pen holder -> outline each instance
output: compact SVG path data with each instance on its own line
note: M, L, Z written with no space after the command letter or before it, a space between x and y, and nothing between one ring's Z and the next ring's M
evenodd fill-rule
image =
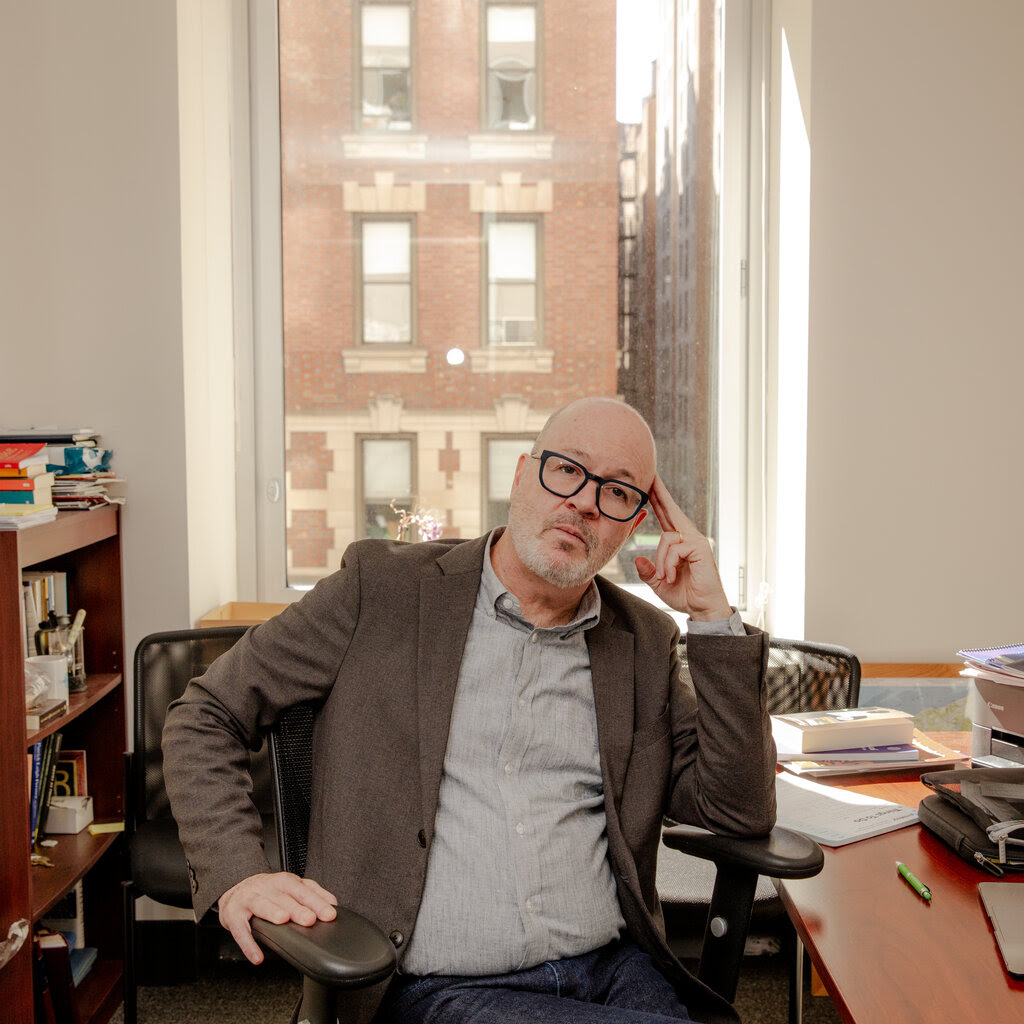
M74 654L73 661L69 675L69 689L71 693L79 693L87 691L87 682L84 664L84 627L80 627L78 635L74 645Z

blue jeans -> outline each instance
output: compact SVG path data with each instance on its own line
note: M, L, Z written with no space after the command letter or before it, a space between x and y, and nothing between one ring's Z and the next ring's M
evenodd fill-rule
M657 970L650 958L631 942L618 941L587 954L541 964L525 970L495 976L395 976L375 1019L375 1024L544 1024L659 1024L670 1021L691 1021L670 982Z

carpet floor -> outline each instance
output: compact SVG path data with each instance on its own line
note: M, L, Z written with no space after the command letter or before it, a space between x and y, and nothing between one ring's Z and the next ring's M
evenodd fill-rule
M144 986L139 989L139 1024L287 1024L298 998L302 985L291 969L278 962L269 962L258 968L231 959L203 969L197 981L170 986ZM781 956L768 955L746 959L735 1004L744 1024L783 1024L787 1020L788 988L786 965ZM827 997L809 995L809 972L805 971L804 1024L839 1024L840 1018ZM118 1009L111 1024L123 1024L122 1013Z

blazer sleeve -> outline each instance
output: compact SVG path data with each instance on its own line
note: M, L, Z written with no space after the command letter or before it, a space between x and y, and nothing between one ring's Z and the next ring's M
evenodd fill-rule
M331 690L355 626L359 597L358 554L349 551L344 566L279 615L249 631L202 676L191 681L182 697L169 706L163 734L165 784L188 862L197 919L207 912L226 890L248 876L271 870L263 848L261 818L251 798L252 784L248 766L249 750L257 750L283 708L296 704L323 701Z
M725 834L752 836L768 834L776 821L775 782L776 754L766 702L765 684L769 644L767 634L747 625L745 637L694 633L687 636L686 653L696 704L694 712L693 699L672 701L680 711L675 724L676 738L673 759L673 782L668 812L673 819Z

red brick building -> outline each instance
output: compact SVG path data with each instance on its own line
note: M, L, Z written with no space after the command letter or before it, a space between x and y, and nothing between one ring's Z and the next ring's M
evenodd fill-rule
M556 407L577 396L617 394L617 266L618 208L614 0L417 0L413 1L283 0L280 7L285 400L290 582L310 581L335 568L344 546L355 537L397 532L397 517L388 506L431 509L450 535L472 536L502 520L515 452Z

